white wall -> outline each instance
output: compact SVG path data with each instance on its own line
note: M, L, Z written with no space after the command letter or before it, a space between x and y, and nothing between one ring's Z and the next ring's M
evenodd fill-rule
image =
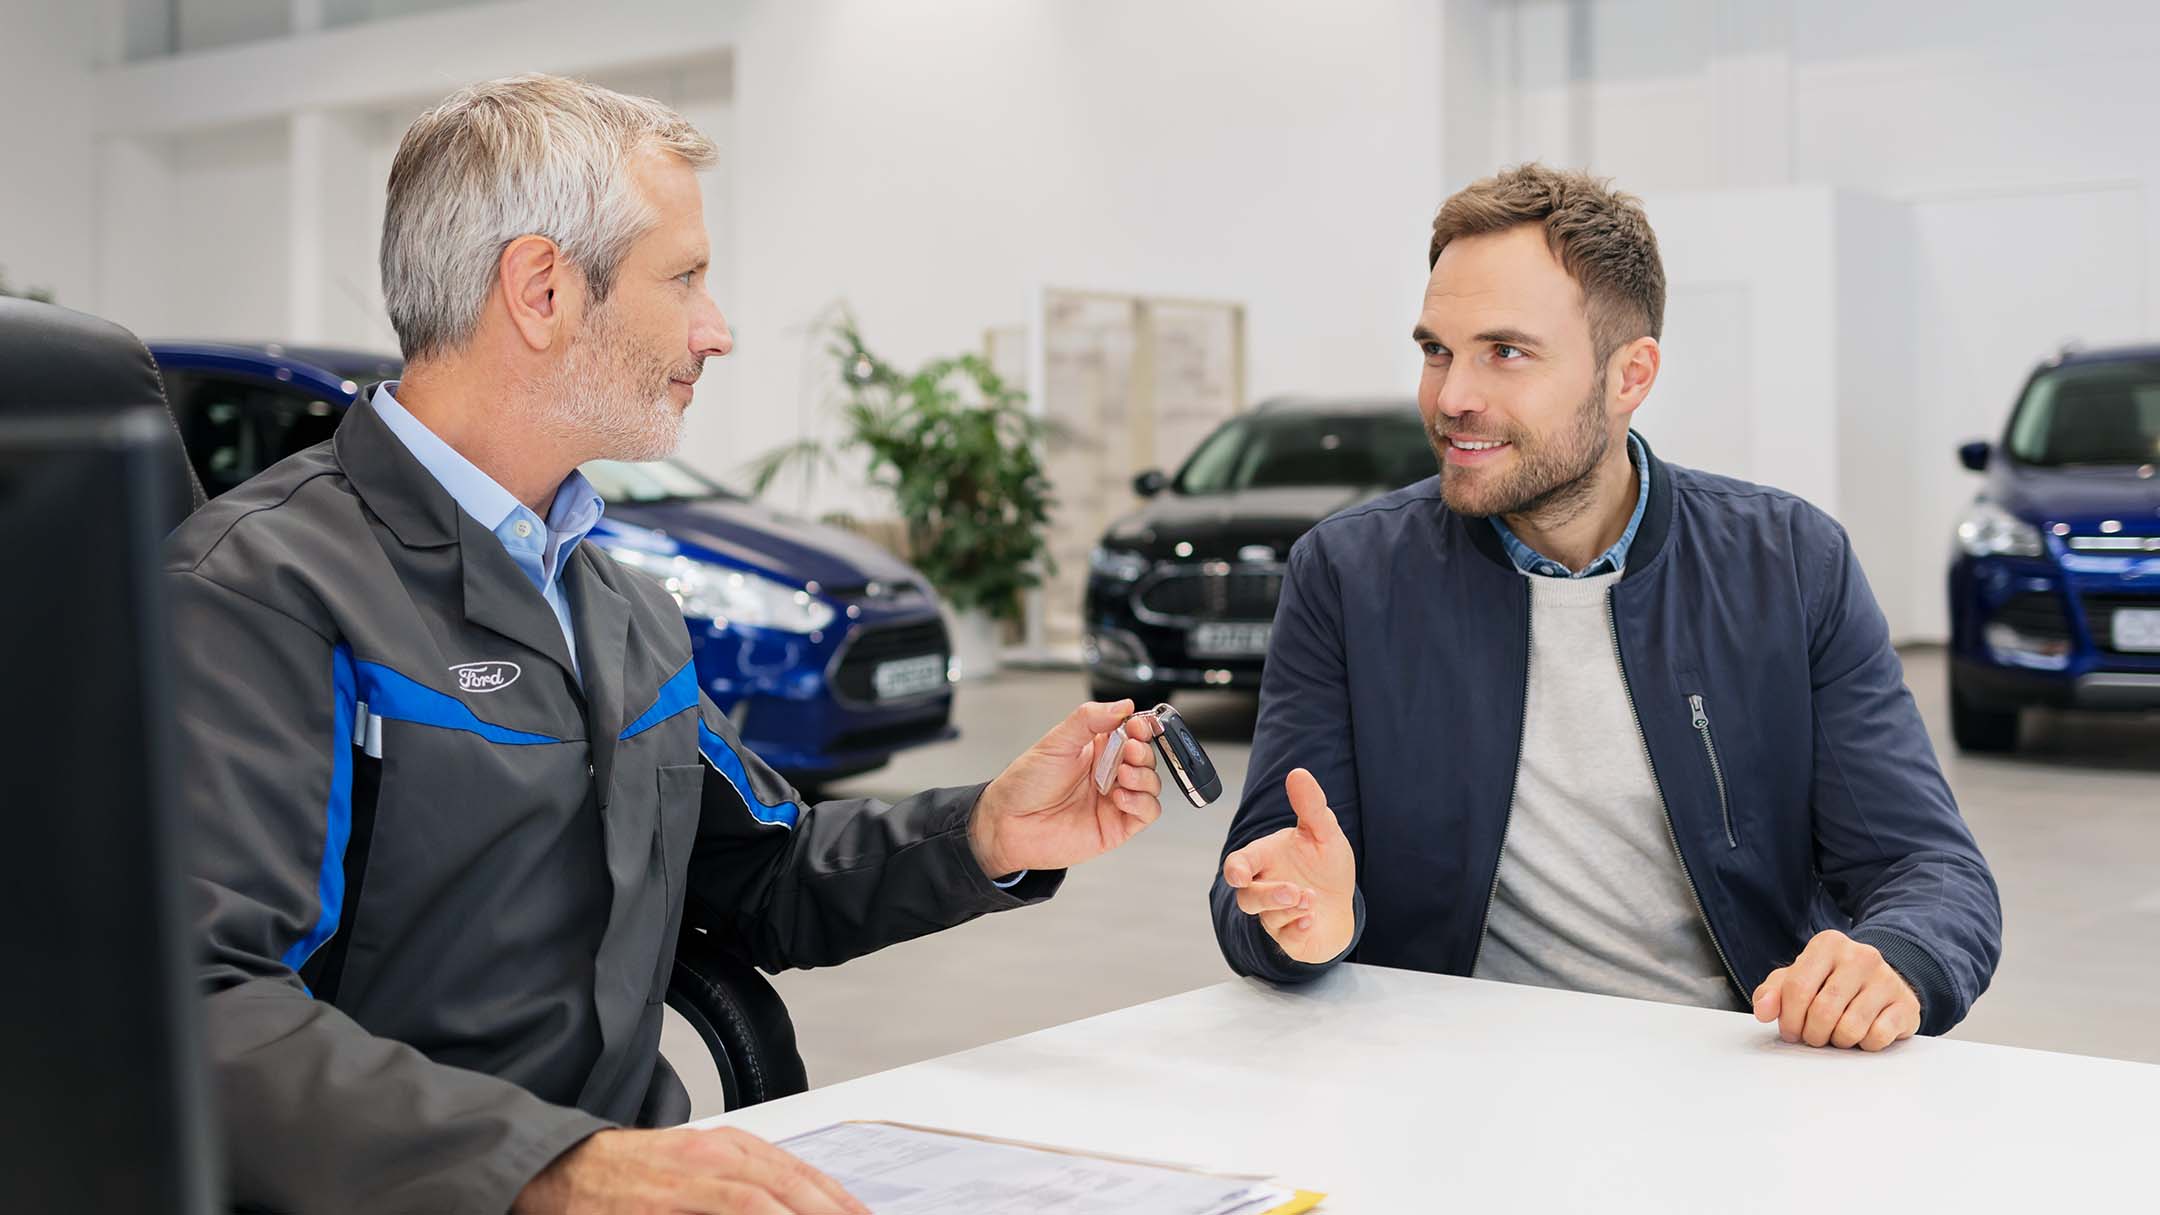
M97 255L92 217L97 169L92 146L92 69L104 57L112 15L103 3L54 4L36 0L0 0L0 266L17 292L33 287L53 290L59 303L85 309L94 293Z
M1489 82L1491 120L1451 141L1447 162L1451 187L1484 167L1535 156L1587 165L1654 199L1670 192L1819 184L1888 202L1867 224L1879 237L1875 255L1857 258L1837 280L1855 286L1876 270L1889 277L1837 299L1848 348L1871 339L1859 320L1875 316L1884 293L1908 292L1904 351L1877 350L1870 364L1905 384L1905 395L1875 393L1880 409L1854 407L1875 381L1843 376L1814 408L1845 417L1841 480L1871 490L1892 470L1910 487L1901 510L1878 492L1831 503L1854 533L1900 637L1941 637L1947 629L1940 581L1953 517L1975 488L1952 455L1958 440L1997 433L2026 371L2067 337L2095 344L2160 334L2160 243L2151 238L2160 221L2160 7L2134 0L1912 0L1889 6L1862 0L1603 0L1578 7L1561 0L1493 0L1480 14L1488 53L1466 64ZM1746 474L1797 489L1814 468L1797 452ZM1694 325L1729 325L1732 319L1682 300L1668 337L1683 347ZM1651 213L1666 244L1690 241L1681 218ZM1786 235L1765 215L1758 240L1777 243ZM1477 86L1457 77L1450 94Z
M986 328L1023 322L1038 284L1147 291L1245 302L1250 393L1411 391L1417 363L1406 337L1424 277L1422 247L1438 196L1438 24L1433 6L1397 0L1315 6L1125 0L1086 4L943 1L939 3L757 4L740 44L737 135L739 294L729 311L739 337L740 399L726 404L731 452L707 448L713 459L751 453L816 428L830 380L807 325L845 299L877 350L904 361L982 346Z

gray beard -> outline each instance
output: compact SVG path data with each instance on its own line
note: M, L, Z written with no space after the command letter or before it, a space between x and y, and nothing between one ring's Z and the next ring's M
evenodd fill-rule
M658 387L623 388L639 380L623 342L612 328L604 308L590 319L587 332L578 338L546 396L549 403L536 421L547 433L572 442L591 453L587 458L640 463L668 457L678 448L683 414L669 396L666 371L658 373Z

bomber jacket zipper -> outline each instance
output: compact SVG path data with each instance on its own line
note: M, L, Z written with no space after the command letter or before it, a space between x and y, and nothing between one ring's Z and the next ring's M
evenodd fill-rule
M1736 848L1737 842L1730 813L1727 787L1718 754L1714 744L1702 694L1690 694L1689 699L1693 725L1702 740L1710 765L1717 790L1722 819L1729 846Z
M1618 631L1612 592L1607 589L1606 600L1609 630L1616 660L1620 666L1623 688L1667 826L1668 835L1696 910L1735 991L1745 1003L1749 992L1740 981L1707 915L1685 857L1678 843L1677 834L1648 743L1627 671Z

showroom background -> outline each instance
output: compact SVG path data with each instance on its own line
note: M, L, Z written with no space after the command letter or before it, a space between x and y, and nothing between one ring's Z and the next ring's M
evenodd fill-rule
M902 361L981 345L985 329L1023 323L1044 285L1232 299L1246 306L1249 395L1410 391L1418 366L1409 342L1430 215L1448 189L1523 157L1592 167L1647 197L1672 276L1667 370L1641 421L1668 456L1799 491L1848 523L1900 639L1939 639L1946 629L1939 581L1952 519L1972 487L1951 456L1958 439L1996 432L2027 367L2068 339L2099 344L2154 333L2160 167L2151 81L2160 75L2160 8L2133 0L1913 0L1890 6L1851 0L1443 0L1279 4L919 0L915 3L647 0L608 4L431 0L0 0L0 111L36 120L0 122L0 264L14 280L153 336L316 339L392 349L373 263L386 162L405 121L458 83L531 69L573 73L662 98L704 126L725 151L706 183L717 295L741 344L703 380L685 454L726 478L754 453L828 424L813 324L844 299L876 343ZM867 506L831 479L781 496L811 510Z

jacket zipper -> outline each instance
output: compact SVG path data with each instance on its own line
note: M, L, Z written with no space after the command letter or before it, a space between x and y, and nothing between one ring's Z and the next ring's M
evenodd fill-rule
M1468 974L1473 974L1489 933L1490 910L1497 893L1508 830L1511 823L1527 729L1531 646L1534 642L1532 625L1534 610L1529 583L1524 579L1523 584L1525 607L1525 659L1523 680L1522 715L1518 731L1518 745L1503 824L1502 834L1481 926L1480 936Z
M1689 700L1692 716L1692 724L1701 737L1711 768L1718 793L1722 818L1729 847L1737 848L1737 844L1729 809L1727 786L1722 773L1722 768L1713 740L1703 698L1700 694L1690 694Z
M1620 642L1612 592L1608 589L1606 598L1609 629L1615 656L1621 669L1623 688L1664 817L1668 835L1696 910L1735 991L1746 1004L1748 991L1740 982L1710 922L1678 841L1669 806L1664 795L1633 693Z

